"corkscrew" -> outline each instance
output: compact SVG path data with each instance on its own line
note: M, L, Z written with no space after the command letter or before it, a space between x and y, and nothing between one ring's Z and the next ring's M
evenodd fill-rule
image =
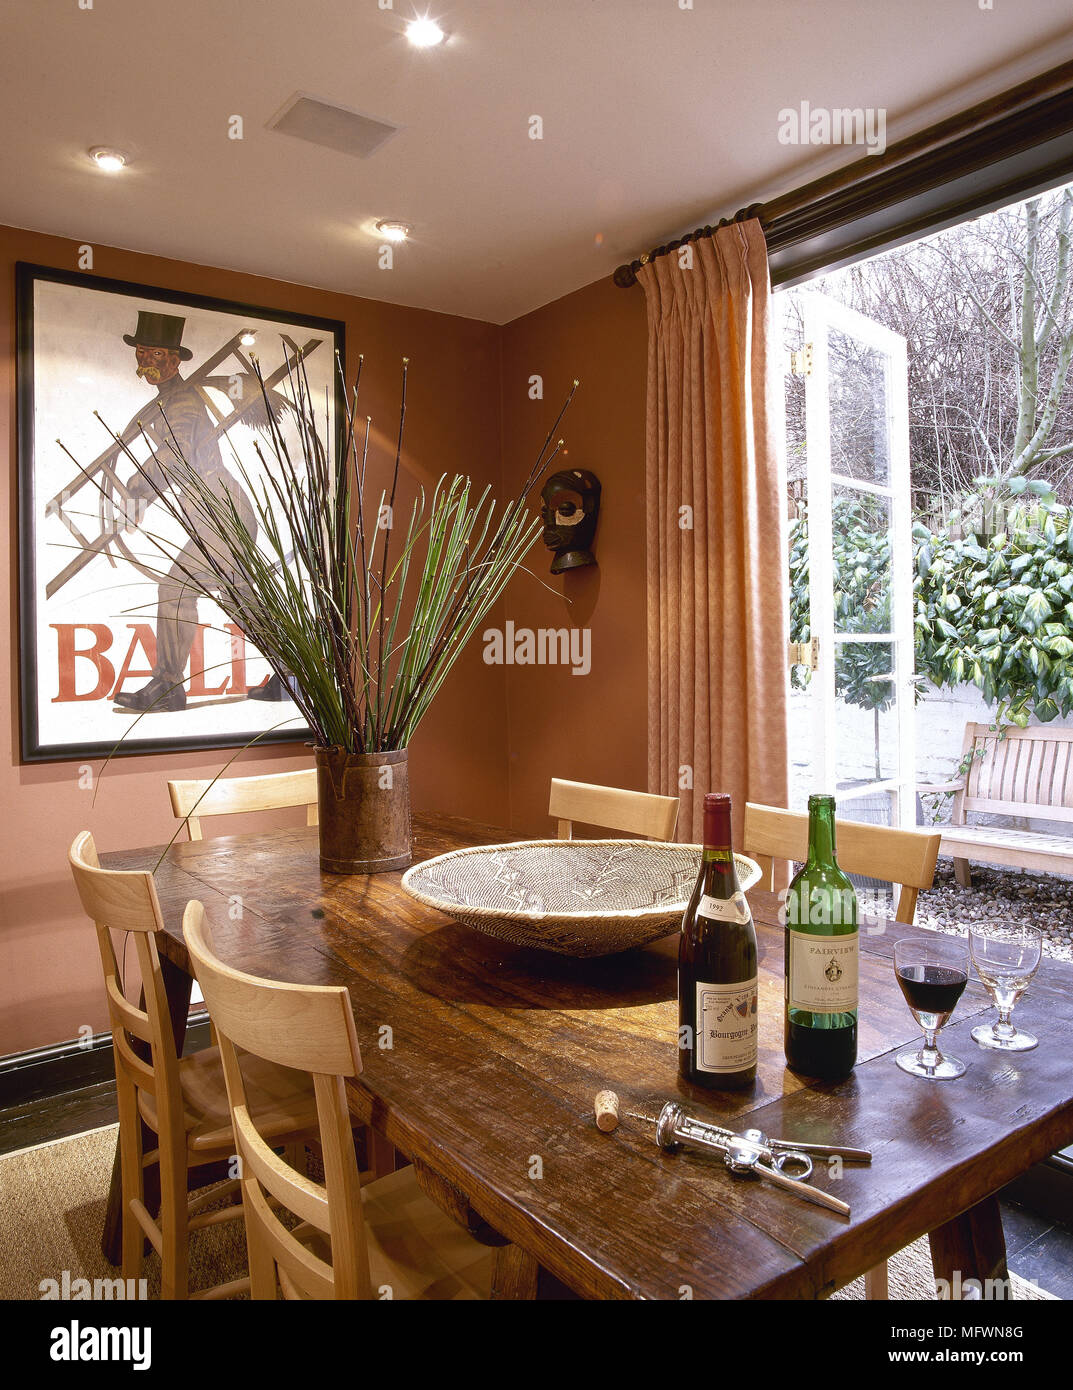
M769 1138L759 1129L750 1129L741 1134L687 1114L678 1102L666 1102L656 1120L650 1116L627 1111L627 1115L656 1124L656 1143L668 1153L684 1147L719 1153L730 1172L737 1176L755 1175L798 1195L804 1199L846 1216L850 1215L849 1204L807 1183L813 1172L812 1155L841 1157L845 1161L871 1162L871 1153L866 1150L817 1144L800 1144Z

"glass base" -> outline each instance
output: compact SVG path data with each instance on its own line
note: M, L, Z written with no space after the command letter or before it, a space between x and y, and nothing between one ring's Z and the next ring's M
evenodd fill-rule
M897 1065L909 1074L927 1079L955 1079L965 1074L966 1065L958 1059L948 1056L941 1056L935 1065L927 1065L923 1059L923 1050L919 1050L900 1053L896 1059Z
M1038 1040L1035 1036L1020 1029L1015 1030L1008 1036L996 1036L991 1025L980 1025L972 1030L971 1036L978 1045L986 1049L1014 1052L1025 1052L1035 1049L1038 1045Z

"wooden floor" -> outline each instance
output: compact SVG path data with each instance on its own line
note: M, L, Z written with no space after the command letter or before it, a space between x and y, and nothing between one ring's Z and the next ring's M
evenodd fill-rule
M0 1110L0 1155L117 1122L114 1080L90 1087L32 1102L24 1106ZM1067 1225L1039 1216L1019 1203L1003 1201L1001 1207L1010 1270L1062 1299L1073 1300L1073 1210Z

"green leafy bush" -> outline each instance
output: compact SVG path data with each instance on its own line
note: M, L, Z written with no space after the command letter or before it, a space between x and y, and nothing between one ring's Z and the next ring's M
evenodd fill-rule
M1065 509L1050 508L1039 530L1016 525L997 533L984 545L974 538L955 539L915 526L916 576L914 582L917 669L938 687L973 681L989 704L999 704L999 717L1024 728L1033 713L1043 723L1073 710L1073 534Z
M1007 514L1007 526L988 540L933 532L918 522L914 527L916 671L938 687L974 682L988 703L999 706L995 718L1024 727L1033 714L1044 723L1073 711L1073 532L1067 509L1054 505L1051 494L1042 496L1041 524L1029 525L1025 513L1015 509ZM890 547L884 520L871 514L870 501L838 499L834 509L834 556L836 572L836 621L841 632L888 631ZM848 703L878 711L890 705L891 686L873 678L889 674L889 651L884 645L842 647L836 667L836 688ZM805 642L809 637L807 519L790 522L791 640ZM797 666L793 681L799 689L807 682L808 671ZM1043 493L1044 486L1027 484L1033 493ZM1026 489L1013 486L1015 496Z
M838 498L833 505L834 556L836 583L834 598L836 629L842 633L871 633L890 630L890 543L880 517L869 501ZM851 704L879 712L888 709L892 700L890 648L882 643L840 644L835 672L836 693ZM791 593L790 641L807 642L811 636L809 594L808 531L805 514L789 523ZM806 687L810 673L804 666L793 667L792 681L796 689Z

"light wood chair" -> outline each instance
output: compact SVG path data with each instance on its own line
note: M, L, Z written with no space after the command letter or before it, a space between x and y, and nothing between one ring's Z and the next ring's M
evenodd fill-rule
M552 778L548 814L558 820L558 839L573 839L573 821L602 827L659 841L670 841L674 835L679 809L677 798Z
M894 920L912 925L919 891L931 888L941 838L941 834L870 825L836 819L836 856L842 871L887 881L899 889ZM747 802L742 851L755 859L763 872L758 886L771 890L774 883L774 860L805 861L808 850L808 815ZM865 1273L866 1298L873 1300L888 1299L888 1274L886 1260Z
M68 857L83 909L95 925L104 974L115 1056L122 1191L122 1277L139 1278L146 1236L160 1256L162 1298L181 1299L189 1295L188 1244L191 1231L240 1217L243 1209L237 1204L208 1213L201 1208L239 1190L237 1180L215 1186L198 1198L187 1199L191 1169L231 1159L235 1151L220 1053L215 1047L178 1059L155 937L164 927L151 872L101 870L92 835L84 830L73 841ZM278 1144L296 1143L315 1136L317 1119L314 1092L305 1074L258 1062L250 1075L250 1102L265 1133ZM141 978L142 1003L136 1007L128 996L110 932L118 929L133 935ZM159 1163L161 1200L159 1220L154 1220L145 1204L144 1169ZM248 1280L242 1279L191 1295L198 1298L221 1298L248 1288ZM143 1151L142 1121L157 1137L157 1149Z
M919 891L931 888L941 838L940 834L870 825L839 819L835 821L838 864L845 872L887 881L899 888L895 916L896 921L912 925ZM742 851L756 860L763 872L758 887L772 888L775 860L805 861L808 848L808 814L750 803L746 805Z
M480 1244L420 1192L412 1167L360 1187L344 1083L362 1070L349 993L345 987L299 985L260 979L230 968L217 957L208 936L201 903L191 901L184 916L184 936L217 1031L235 1135L242 1166L241 1181L253 1299L297 1298L334 1299L405 1298L465 1299L489 1296L494 1252ZM275 1154L249 1099L246 1073L254 1058L310 1074L315 1092L325 1179L323 1185L299 1174ZM290 1230L269 1204L270 1197L301 1222Z
M226 815L302 806L307 806L307 827L319 824L318 781L316 767L292 772L230 779L169 780L167 784L174 816L186 822L190 841L203 840L201 817ZM400 1156L384 1138L370 1129L366 1129L364 1139L372 1171L378 1176L392 1172L400 1161ZM195 983L194 1000L199 998L198 987ZM216 1040L210 1019L210 1029L214 1045Z
M200 841L203 837L201 822L202 817L262 811L303 805L307 807L307 826L318 825L318 789L316 768L243 778L192 780L168 780L168 788L174 815L186 821L191 841Z

